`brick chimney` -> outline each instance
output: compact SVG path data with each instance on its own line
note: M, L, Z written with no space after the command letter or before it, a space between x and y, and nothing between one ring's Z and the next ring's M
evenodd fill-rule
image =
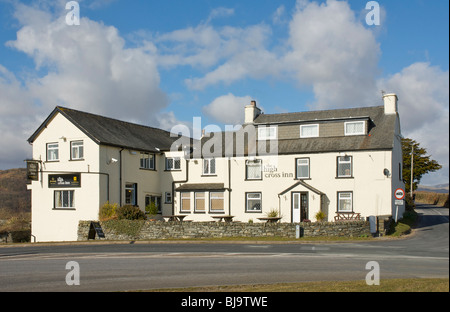
M259 115L261 114L261 110L256 106L256 101L252 100L250 105L245 106L245 118L244 122L247 124L249 123L253 123L254 119Z
M398 99L397 95L393 93L389 94L384 94L383 96L384 106L384 110L385 114L394 114L398 113L398 104L397 106Z

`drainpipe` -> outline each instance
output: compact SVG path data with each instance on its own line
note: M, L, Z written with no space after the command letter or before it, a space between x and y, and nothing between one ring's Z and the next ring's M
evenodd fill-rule
M120 206L123 206L122 200L123 202L122 185L122 152L124 149L123 147L119 152L120 156L119 167L119 186L120 202Z
M229 157L228 160L228 180L229 184L228 188L229 206L229 211L228 215L231 215L231 157Z

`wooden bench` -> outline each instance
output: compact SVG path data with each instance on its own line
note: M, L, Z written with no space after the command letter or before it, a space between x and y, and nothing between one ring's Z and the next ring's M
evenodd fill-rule
M348 212L339 212L334 218L334 220L335 222L340 221L360 221L361 219L360 213Z

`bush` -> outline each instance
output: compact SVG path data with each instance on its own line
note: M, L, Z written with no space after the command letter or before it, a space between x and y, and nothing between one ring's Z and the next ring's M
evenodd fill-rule
M326 217L325 213L323 211L319 211L315 216L316 220L319 222L323 221Z
M117 216L119 220L145 220L146 218L145 213L138 207L137 207L130 205L124 205L117 210Z
M107 202L102 206L100 207L99 214L99 219L100 221L104 221L113 219L117 219L117 211L118 205L117 203L111 204L108 202Z

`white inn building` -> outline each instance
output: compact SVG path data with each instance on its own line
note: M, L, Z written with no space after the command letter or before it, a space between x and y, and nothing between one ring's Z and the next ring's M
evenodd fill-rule
M395 206L394 190L404 187L402 176L401 134L396 94L385 94L383 98L383 106L276 114L263 114L254 101L245 107L245 124L233 132L221 132L204 135L199 141L179 136L172 137L169 132L58 106L28 140L33 147L33 163L38 169L28 187L32 192L32 241L76 241L79 220L97 220L100 206L107 202L139 206L143 211L150 202L156 203L160 213L159 218L176 215L186 216L184 220L201 221L215 221L220 216L233 216L233 221L265 222L269 212L275 211L282 222L316 221L316 213L323 211L326 222L347 218L381 216L402 217L404 206Z

